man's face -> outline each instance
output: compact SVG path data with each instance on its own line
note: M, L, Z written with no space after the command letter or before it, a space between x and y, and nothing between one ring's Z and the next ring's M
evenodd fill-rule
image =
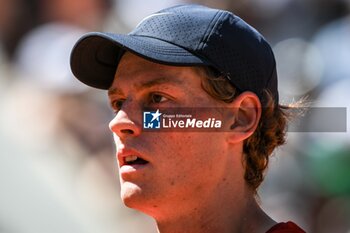
M122 199L127 206L140 210L154 216L161 212L171 211L175 208L190 208L193 203L193 196L198 201L204 200L209 196L214 194L217 187L225 184L227 172L237 168L238 176L243 177L243 172L240 158L235 158L228 152L232 150L226 139L227 132L158 132L154 131L148 132L142 131L142 115L144 109L203 107L223 108L224 104L212 98L202 89L200 73L193 68L169 66L153 63L127 52L122 58L117 70L114 81L109 91L109 96L112 107L116 110L116 116L110 123L110 128L113 132L117 150ZM220 114L214 110L214 114ZM223 125L224 128L230 125Z

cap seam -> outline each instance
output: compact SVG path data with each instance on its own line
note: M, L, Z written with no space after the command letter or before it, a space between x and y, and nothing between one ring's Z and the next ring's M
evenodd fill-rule
M271 71L270 71L268 80L266 81L265 86L267 89L269 86L269 82L270 84L274 71L275 73L276 65L276 61L277 60L273 59L273 65ZM275 57L273 55L273 52L271 48L269 48L269 46L265 44L264 45L268 50L271 57Z
M203 49L203 47L208 41L210 37L211 33L217 24L218 20L219 22L220 17L223 12L222 11L218 11L214 16L204 34L204 36L200 41L196 49L196 50L201 49ZM216 23L213 23L214 22Z
M132 35L132 37L136 40L138 40L138 37L142 37L155 39L161 41L174 45L187 51L192 54L186 54L179 52L177 52L173 50L167 50L166 53L163 53L162 51L158 50L160 51L156 51L163 54L168 54L168 52L169 52L175 55L179 55L184 56L182 55L189 56L194 56L193 51L191 51L187 48L185 48L174 43L154 37L147 36L141 35ZM152 47L147 46L144 45L144 49L148 50L149 51L154 51L149 49Z

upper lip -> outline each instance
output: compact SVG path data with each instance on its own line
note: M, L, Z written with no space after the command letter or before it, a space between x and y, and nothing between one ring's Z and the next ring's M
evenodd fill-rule
M119 165L120 167L126 164L125 161L125 157L132 155L135 155L140 158L148 162L149 160L142 155L137 151L131 148L121 147L117 149L117 158L119 162Z

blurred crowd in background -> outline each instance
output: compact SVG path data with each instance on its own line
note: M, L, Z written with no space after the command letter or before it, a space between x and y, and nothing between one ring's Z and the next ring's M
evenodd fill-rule
M88 88L76 81L70 72L69 61L70 50L80 36L89 31L104 31L127 33L145 16L165 7L185 3L198 3L232 11L259 30L270 41L276 56L278 68L280 97L283 104L307 96L311 106L342 110L332 115L314 114L294 125L294 130L288 134L288 144L275 152L270 161L269 171L259 193L261 206L277 221L293 220L310 233L350 233L350 135L349 131L350 85L350 0L150 0L146 1L134 0L0 0L0 209L0 233L60 233L64 232L81 233L141 233L155 233L153 220L122 205L119 196L119 182L115 157L115 150L108 124L114 115L108 106L106 92ZM332 125L326 130L312 126L315 122L320 125ZM339 123L342 127L333 127L332 123Z

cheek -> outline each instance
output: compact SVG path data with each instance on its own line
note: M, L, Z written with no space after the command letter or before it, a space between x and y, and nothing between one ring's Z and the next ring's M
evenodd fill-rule
M224 153L223 145L220 145L215 135L208 133L202 133L179 133L170 135L163 137L154 144L157 148L160 148L162 167L164 175L168 177L170 184L193 182L204 181L203 176L211 175L215 172L219 172L220 160L220 155Z

